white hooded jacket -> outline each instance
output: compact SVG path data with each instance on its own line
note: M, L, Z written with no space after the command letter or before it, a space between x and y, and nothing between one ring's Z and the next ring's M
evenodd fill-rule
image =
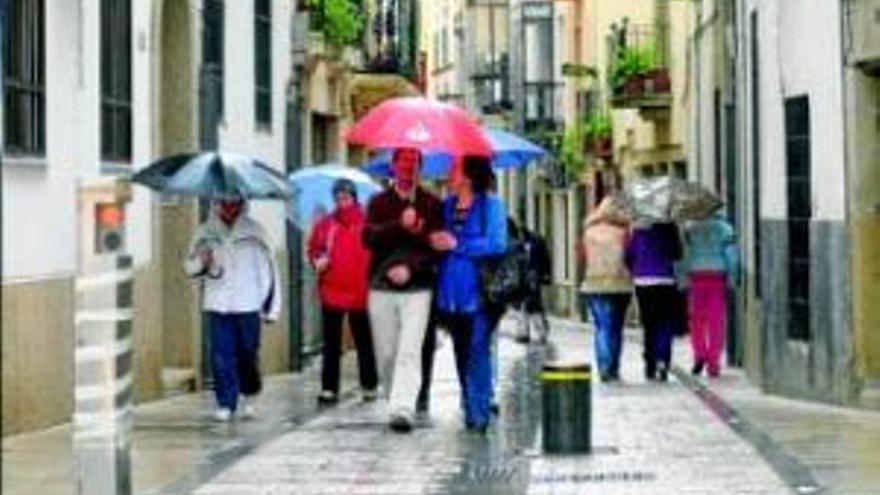
M211 312L234 313L259 312L263 318L269 321L276 321L280 314L282 296L279 273L270 241L263 227L249 216L245 207L232 226L228 226L212 211L208 220L199 227L192 240L184 266L185 271L190 277L199 278L203 285L203 310ZM213 251L213 262L207 267L199 253L204 247Z

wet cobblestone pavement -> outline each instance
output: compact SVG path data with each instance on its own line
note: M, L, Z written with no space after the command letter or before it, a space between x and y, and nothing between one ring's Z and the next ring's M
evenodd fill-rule
M674 380L666 384L644 383L635 345L627 349L622 385L598 385L595 392L594 453L588 456L544 456L540 450L540 391L534 379L541 361L541 350L534 345L530 351L511 340L505 332L499 342L502 384L501 416L487 437L463 432L458 407L458 388L452 365L451 345L444 345L438 355L431 424L408 435L396 435L386 428L384 404L346 403L265 445L196 491L198 495L359 494L457 493L466 494L569 494L783 494L791 491L753 449L715 416L690 391ZM561 357L573 351L588 353L588 340L583 331L559 326L554 332L553 342Z
M383 402L363 404L350 389L337 407L320 410L316 408L317 365L300 374L268 378L258 420L222 425L210 422L211 393L195 394L138 406L135 418L132 460L136 495L198 494L203 495L411 494L630 494L741 495L811 493L851 495L880 495L880 466L877 443L880 433L878 413L834 408L763 396L734 369L718 381L694 380L678 372L666 384L646 383L642 375L638 339L626 340L621 384L593 384L593 453L588 456L547 456L540 450L540 389L536 381L545 349L535 345L528 347L513 342L509 320L499 339L501 415L486 437L464 432L458 404L459 396L450 343L444 336L437 356L430 421L407 436L389 432ZM3 493L52 495L73 493L73 473L68 425L45 431L3 439ZM560 358L591 357L589 336L583 327L556 321L552 335L553 347ZM343 384L356 384L352 356L347 356ZM678 342L676 361L684 367L690 355L683 342Z

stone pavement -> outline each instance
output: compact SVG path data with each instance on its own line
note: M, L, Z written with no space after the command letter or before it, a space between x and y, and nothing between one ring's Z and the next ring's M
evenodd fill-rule
M695 380L679 372L666 384L646 383L642 377L638 339L626 341L622 384L594 384L593 454L589 456L547 456L540 453L540 389L535 380L544 352L539 346L524 347L511 341L513 321L504 323L499 342L501 416L486 437L463 432L450 342L444 337L437 357L431 424L403 436L388 432L383 403L362 404L351 391L337 407L319 411L314 404L317 382L316 366L301 374L269 378L262 402L262 415L257 421L218 425L209 420L211 394L196 394L138 406L135 419L133 460L135 493L148 495L191 494L209 495L374 493L547 494L744 494L833 493L844 495L880 494L877 464L880 427L877 414L824 407L762 396L734 371L717 381ZM73 494L69 427L61 427L39 433L3 439L3 494ZM592 357L589 338L583 326L554 322L553 346L562 357ZM688 349L680 341L675 359L683 368L689 361ZM344 383L355 384L353 360L348 356Z
M196 491L197 495L342 494L477 493L580 494L774 494L790 493L788 488L754 449L714 416L689 390L675 381L665 384L645 383L641 376L640 351L631 345L626 355L623 385L596 385L593 456L542 456L538 424L540 392L533 378L540 363L540 353L514 343L505 330L499 343L502 416L487 438L462 431L450 344L444 345L438 355L432 424L403 437L386 429L384 404L347 403L264 445ZM552 339L560 354L580 352L588 356L588 340L584 330L557 325Z

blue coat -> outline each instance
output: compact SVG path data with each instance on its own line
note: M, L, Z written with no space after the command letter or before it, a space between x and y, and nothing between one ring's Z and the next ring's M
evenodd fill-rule
M725 273L731 286L735 284L738 276L739 262L734 230L732 226L720 215L715 215L706 219L692 223L685 232L686 250L686 256L683 268L689 273L700 271L711 271Z
M500 255L507 251L507 221L505 205L497 196L490 194L475 198L467 217L461 224L455 221L455 207L457 199L454 195L449 197L443 203L443 216L444 228L456 236L458 243L456 249L445 254L440 265L437 299L438 308L442 311L452 313L475 313L481 309L480 264L482 258Z

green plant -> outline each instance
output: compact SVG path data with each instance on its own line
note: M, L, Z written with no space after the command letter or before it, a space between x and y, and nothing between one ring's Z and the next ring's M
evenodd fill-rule
M570 177L577 177L582 173L586 165L586 158L583 152L583 145L586 135L584 126L577 124L567 128L564 133L559 151L559 160L563 167Z
M620 89L631 77L644 74L656 67L657 63L657 53L653 46L645 46L643 47L627 47L621 48L612 62L608 75L608 82L612 89Z
M364 19L356 4L351 0L305 0L307 8L314 9L324 9L319 14L323 20L318 27L324 34L327 42L336 49L358 42L364 26Z
M612 132L612 122L610 118L607 114L599 112L594 112L587 120L585 126L585 137L588 139L598 139L611 136Z

